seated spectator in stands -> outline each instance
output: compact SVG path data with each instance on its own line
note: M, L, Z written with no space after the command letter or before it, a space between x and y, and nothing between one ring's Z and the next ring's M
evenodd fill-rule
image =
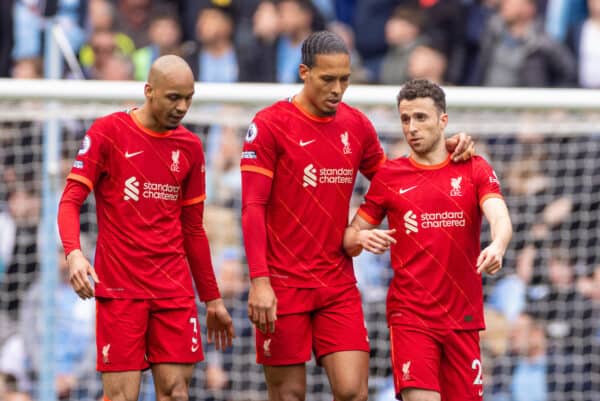
M327 25L327 30L338 34L342 39L346 45L350 54L352 75L351 79L353 83L365 84L376 81L375 77L369 76L369 72L363 65L362 59L355 46L355 35L350 25L337 21L333 21Z
M173 13L165 9L165 10L155 13L151 19L148 33L150 41L149 45L135 51L132 57L135 67L135 79L142 81L146 80L151 65L154 60L163 55L171 54L182 55L180 47L181 43L181 28L177 16Z
M239 80L242 82L275 82L276 72L276 58L277 40L281 32L281 24L277 7L272 0L262 0L254 12L251 26L243 26L239 28L247 31L239 33L240 39L240 73Z
M38 79L43 78L42 65L42 60L38 57L33 58L24 58L16 61L13 66L12 71L11 77L15 79Z
M43 296L53 296L55 301L55 309L53 321L55 325L54 361L56 370L56 383L57 394L60 399L66 399L74 388L78 386L80 375L91 370L95 361L94 331L95 317L95 304L80 299L73 291L69 282L69 269L61 247L55 256L59 274L59 282L54 294L47 294L42 287L41 281L37 280L26 293L20 316L20 326L25 345L25 352L35 378L39 372L41 361L41 353L40 346L43 334L41 301Z
M517 86L536 87L563 87L573 85L575 81L575 66L573 57L565 46L554 41L544 32L544 28L537 14L537 0L502 0L500 4L499 13L490 19L486 30L481 41L481 51L477 67L472 84L488 86L511 87Z
M42 32L44 28L43 14L45 11L46 2L34 0L24 0L20 1L14 1L14 34L13 59L18 60L24 58L36 57L41 56L43 52L42 45ZM87 14L87 1L81 0L63 0L56 3L56 13L54 21L60 29L61 28L72 50L76 53L83 44L85 40L85 32L83 28Z
M122 32L133 40L134 45L136 49L146 46L150 43L148 34L148 30L151 12L153 5L157 5L164 1L140 0L116 0L117 11L115 14L115 26L113 27L116 32Z
M512 401L546 401L548 396L547 375L548 365L547 367L546 345L547 341L544 327L527 314L520 314L517 319L511 331L510 343L516 355L515 365L512 370L510 390Z
M441 85L445 83L444 79L445 79L447 68L447 60L443 52L431 45L425 44L421 44L414 49L410 55L408 62L408 67L407 71L409 79L427 79Z
M88 32L91 33L98 30L113 30L115 25L115 13L116 11L113 3L108 0L90 0L88 5L87 28Z
M281 34L277 43L276 64L276 82L283 83L292 83L299 82L298 65L301 64L301 47L303 42L313 31L315 21L321 17L311 0L279 0L277 4L279 10Z
M108 58L105 62L105 66L99 73L97 77L100 80L113 81L134 80L134 64L130 58L118 53L115 53Z
M254 15L254 25L252 35L245 35L250 39L243 42L240 55L241 71L240 81L294 83L299 82L298 66L301 62L301 45L304 39L314 31L324 29L324 20L311 0L281 0L273 1L264 0L259 5Z
M379 83L389 85L399 85L405 82L409 79L408 66L410 56L417 46L425 42L426 39L422 32L423 16L420 10L414 7L398 6L387 21L385 25L385 39L388 49L383 58L379 79Z
M83 68L85 78L90 79L99 79L100 76L106 68L107 60L111 58L114 54L120 51L117 42L116 32L108 30L101 30L93 32L88 42L89 46L85 46L80 54L80 58Z
M216 6L205 7L198 13L196 23L196 35L197 47L195 51L185 56L193 71L196 81L228 83L237 82L239 73L238 60L233 40L234 28L234 21L229 8Z
M580 87L600 89L600 46L597 45L600 43L600 0L587 0L589 16L583 21L573 27L569 32L567 39L567 44L575 56L577 64L577 82Z

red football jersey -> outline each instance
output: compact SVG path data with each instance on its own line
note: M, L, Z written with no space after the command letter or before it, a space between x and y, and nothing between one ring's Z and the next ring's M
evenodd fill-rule
M377 170L385 157L373 126L361 112L341 102L335 115L327 118L320 118L310 114L293 101L279 101L257 114L248 130L241 161L241 171L259 173L273 178L270 197L266 210L267 247L267 260L272 284L292 287L307 288L342 285L355 282L351 258L346 255L342 247L343 234L348 223L349 203L358 170L369 177Z
M95 289L96 296L118 298L158 298L194 295L190 272L183 245L183 237L180 216L182 206L202 202L205 198L205 168L202 144L196 136L182 126L165 133L156 133L147 129L140 124L132 113L119 112L96 120L87 132L68 178L84 183L95 193L98 228L98 237L94 265L100 280Z
M480 251L480 237L482 214L480 206L484 200L492 196L501 197L499 182L491 166L481 157L475 156L465 163L451 163L449 158L439 165L431 166L420 165L410 157L400 158L386 163L374 177L364 202L359 209L359 215L372 224L379 224L387 214L390 228L395 228L397 243L391 246L391 256L394 275L388 293L387 315L389 324L402 324L423 326L431 328L484 329L482 284L481 277L476 271L476 261Z

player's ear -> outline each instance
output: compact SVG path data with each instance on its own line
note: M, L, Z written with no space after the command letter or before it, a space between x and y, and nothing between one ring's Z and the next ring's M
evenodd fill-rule
M448 114L446 113L442 113L439 118L439 122L441 126L441 128L443 131L446 127L448 123Z
M153 89L151 85L148 83L146 83L144 87L144 94L146 98L152 98L152 93Z
M302 81L305 81L311 68L304 64L300 64L299 67L299 76Z

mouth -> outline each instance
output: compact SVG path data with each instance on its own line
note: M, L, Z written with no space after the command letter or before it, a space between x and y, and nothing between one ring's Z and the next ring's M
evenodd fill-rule
M330 108L337 108L340 102L340 99L327 99L325 102L326 105Z
M170 121L168 122L178 123L182 120L184 116L182 115L183 116L172 115L168 115L167 118Z

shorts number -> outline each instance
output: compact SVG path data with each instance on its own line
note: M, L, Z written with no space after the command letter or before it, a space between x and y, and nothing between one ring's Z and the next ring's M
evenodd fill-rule
M477 370L477 375L473 383L475 385L481 385L483 384L482 377L482 365L480 360L475 358L472 362L471 368L474 370Z
M200 347L198 337L198 322L196 317L192 317L188 320L193 326L193 334L191 340L192 343L191 348L192 352L196 352L199 348Z

